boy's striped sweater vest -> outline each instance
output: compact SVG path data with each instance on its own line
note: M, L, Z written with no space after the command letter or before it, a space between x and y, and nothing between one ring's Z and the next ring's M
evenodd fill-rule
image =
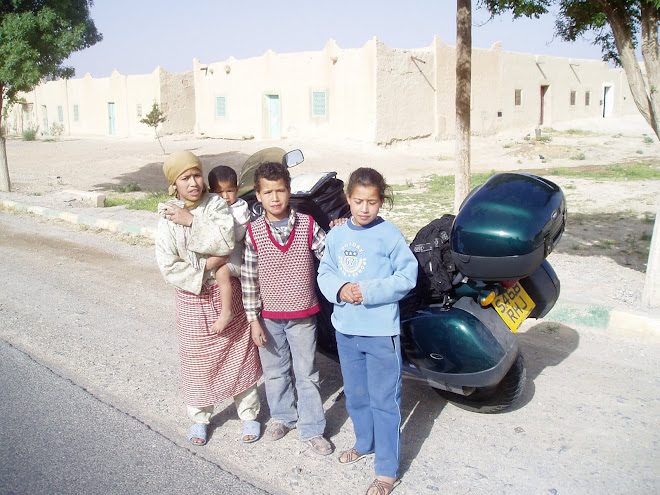
M258 276L262 306L261 316L270 319L295 319L310 316L320 311L315 288L316 271L311 247L313 236L313 221L311 216L297 213L294 227L285 245L280 245L274 238L263 216L251 223L247 228L257 254Z

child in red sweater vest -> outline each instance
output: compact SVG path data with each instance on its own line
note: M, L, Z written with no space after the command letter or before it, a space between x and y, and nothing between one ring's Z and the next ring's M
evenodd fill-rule
M279 440L295 427L299 430L300 439L308 444L315 453L328 456L334 449L324 436L325 418L319 388L319 374L315 359L316 349L316 318L320 309L315 289L316 270L313 256L321 260L325 244L325 233L309 215L300 214L289 208L290 186L290 174L282 163L270 162L261 165L255 172L254 181L257 198L264 206L264 214L248 226L241 275L244 305L251 328L252 339L258 347L264 374L267 399L273 421L264 435L268 440ZM291 371L291 362L295 376L295 393Z

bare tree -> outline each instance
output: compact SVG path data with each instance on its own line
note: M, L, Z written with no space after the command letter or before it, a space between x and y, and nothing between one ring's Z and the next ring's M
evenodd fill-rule
M456 60L456 93L455 97L456 115L456 158L454 211L456 212L470 190L471 165L470 160L470 145L471 123L470 117L471 97L471 51L472 47L471 28L471 0L457 0L457 13L456 17L457 25Z

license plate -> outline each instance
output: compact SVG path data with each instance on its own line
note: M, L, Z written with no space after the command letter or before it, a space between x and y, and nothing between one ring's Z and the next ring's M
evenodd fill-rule
M517 283L505 292L497 296L493 301L492 305L513 333L516 333L518 328L534 308L535 304L531 298L519 283Z

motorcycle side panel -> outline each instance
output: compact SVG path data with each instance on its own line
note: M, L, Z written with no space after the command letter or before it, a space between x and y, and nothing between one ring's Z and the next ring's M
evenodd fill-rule
M487 281L498 281L524 278L532 273L552 251L563 233L566 219L566 207L564 195L560 187L548 180L535 175L519 173L503 173L492 176L486 183L472 191L462 206L454 221L451 239L452 255L459 271L469 278Z
M492 307L484 308L469 298L462 298L453 307L427 306L402 322L402 344L407 358L430 383L448 384L452 387L483 387L495 385L501 381L515 359L518 351L516 339Z
M554 306L560 294L560 280L549 262L546 259L532 274L525 278L519 281L522 286L535 303L535 307L527 318L543 318Z

